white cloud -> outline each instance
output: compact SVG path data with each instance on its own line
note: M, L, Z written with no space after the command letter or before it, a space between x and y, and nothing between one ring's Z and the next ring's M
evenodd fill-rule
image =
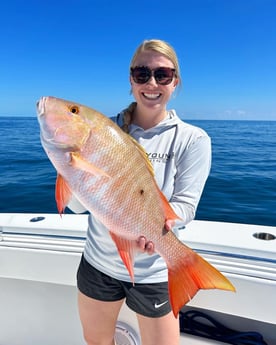
M233 117L231 118L238 117L242 117L247 115L247 112L245 110L239 109L228 109L224 111L224 115L228 117Z
M246 111L242 110L237 110L236 113L237 111L237 115L244 116L242 115L246 115Z

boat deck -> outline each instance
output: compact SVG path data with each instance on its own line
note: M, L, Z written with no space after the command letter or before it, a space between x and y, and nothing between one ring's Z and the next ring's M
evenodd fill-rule
M0 323L1 327L0 344L11 345L27 345L31 344L54 345L60 344L75 345L83 345L80 322L78 317L77 304L76 273L86 236L87 216L79 215L67 215L61 218L58 214L0 214ZM275 297L276 285L276 227L267 227L216 222L194 221L184 229L182 239L185 244L197 251L231 280L236 287L237 293L216 290L200 291L185 308L196 308L216 316L216 319L227 327L243 331L254 331L262 333L268 345L276 345L276 301ZM223 343L182 333L180 345L218 345ZM134 314L125 305L120 314L119 321L127 323L133 330L138 330L137 322ZM129 345L141 345L137 342ZM118 343L125 345L129 343Z

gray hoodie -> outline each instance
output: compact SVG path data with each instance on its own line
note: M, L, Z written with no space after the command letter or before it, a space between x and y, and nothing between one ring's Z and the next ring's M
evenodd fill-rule
M130 135L136 139L146 151L155 171L155 177L159 187L167 198L175 212L182 219L175 224L174 231L177 236L181 228L182 228L193 219L206 181L210 171L211 161L211 141L206 132L199 128L183 122L176 114L174 110L169 110L166 118L155 127L145 130L135 125L131 124L129 128ZM84 253L85 258L92 266L106 274L120 280L131 281L128 273L118 253L117 249L106 228L92 215L89 215L89 226ZM136 255L134 266L135 283L154 283L167 281L167 268L163 259L157 254L149 255L145 253ZM77 204L72 203L68 206L74 211L81 211ZM122 124L122 113L115 120L120 127Z

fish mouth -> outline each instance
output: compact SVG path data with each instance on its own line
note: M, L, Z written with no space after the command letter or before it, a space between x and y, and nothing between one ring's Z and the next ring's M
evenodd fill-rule
M36 103L36 107L38 120L40 124L41 129L40 132L40 137L42 142L54 143L54 139L52 135L46 134L47 132L45 129L46 127L44 122L42 118L45 114L47 98L49 97L42 96Z
M47 101L48 97L44 96L43 95L36 103L37 114L39 123L40 123L41 129L40 134L41 142L48 145L59 146L62 148L66 149L68 145L59 142L55 140L55 136L56 132L60 129L57 128L54 132L50 131L49 133L48 128L48 127L45 123L45 122L42 118L45 116L46 106Z
M36 105L37 113L38 117L41 117L45 112L45 106L47 99L47 97L42 97L37 101Z

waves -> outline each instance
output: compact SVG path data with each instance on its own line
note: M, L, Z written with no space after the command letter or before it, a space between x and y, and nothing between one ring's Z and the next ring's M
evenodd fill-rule
M254 121L188 121L206 130L212 139L213 156L211 173L207 181L196 215L196 219L276 226L276 209L275 205L276 189L276 122ZM54 196L56 173L41 147L39 135L39 130L36 118L16 118L0 117L0 159L1 163L0 178L0 212L57 213Z

